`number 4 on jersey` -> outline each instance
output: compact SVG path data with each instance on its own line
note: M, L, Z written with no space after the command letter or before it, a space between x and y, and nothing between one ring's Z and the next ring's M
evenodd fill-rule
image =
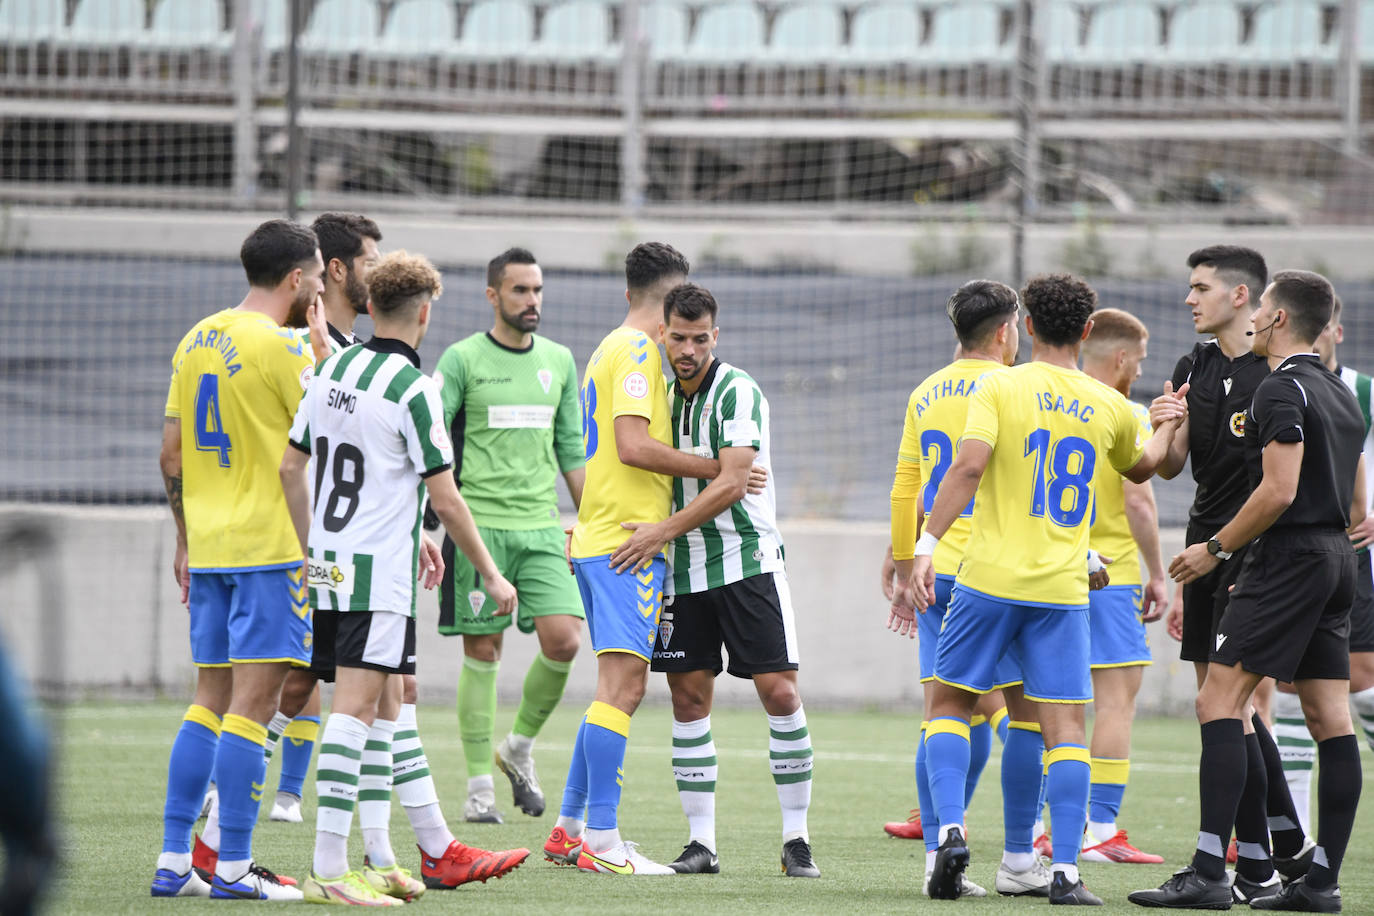
M230 437L223 427L219 405L219 376L213 373L205 373L200 376L195 402L195 443L197 450L218 452L219 467L230 468L230 453L232 446Z

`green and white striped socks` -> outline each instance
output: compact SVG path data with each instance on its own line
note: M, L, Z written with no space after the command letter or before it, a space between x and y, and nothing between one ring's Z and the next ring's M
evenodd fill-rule
M442 857L454 839L445 822L418 729L415 704L402 704L392 744L392 761L393 783L395 794L412 825L418 844L425 854L435 858Z
M672 766L683 810L688 822L690 840L699 842L714 853L716 849L715 830L715 792L718 775L718 760L710 729L710 716L687 722L674 720L672 728Z
M1310 835L1310 790L1316 755L1316 744L1308 729L1299 697L1295 694L1276 691L1273 698L1274 724L1273 732L1279 751L1285 778L1304 834Z
M804 710L800 705L793 714L785 716L768 716L769 728L769 754L772 773L782 811L784 843L798 837L809 840L807 828L807 813L810 802L812 782L813 753Z
M391 805L393 735L396 730L396 721L375 719L369 731L363 751L358 786L358 800L359 820L363 837L365 853L372 865L384 869L396 865L396 860L389 836Z
M362 758L370 729L367 724L354 717L335 713L329 716L321 740L316 774L318 810L313 868L316 874L323 877L336 877L348 872L347 845L355 806L358 799L358 787Z

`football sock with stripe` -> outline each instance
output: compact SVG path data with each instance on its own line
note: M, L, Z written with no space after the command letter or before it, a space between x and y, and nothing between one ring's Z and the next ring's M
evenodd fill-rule
M267 732L264 747L264 757L265 763L270 764L278 743L282 735L290 725L291 720L278 710L266 726Z
M444 819L427 759L418 731L416 708L414 704L401 704L392 743L393 791L411 824L419 846L424 853L436 858L442 856L454 839Z
M1362 730L1369 747L1374 751L1374 686L1350 695L1351 702L1356 712L1358 727Z
M1246 750L1245 785L1236 811L1234 830L1237 843L1237 855L1236 874L1253 882L1267 881L1273 873L1269 844L1269 819L1266 812L1268 793L1268 778L1258 736L1250 734L1245 736Z
M915 763L915 772L924 843L928 852L932 852L938 848L939 820L930 789L927 751L925 741L928 722L922 721L920 729L920 740Z
M609 704L594 700L588 709L582 741L587 771L587 803L586 842L591 850L600 852L620 843L617 814L623 784L625 754L630 728L630 715Z
M266 726L232 713L224 716L214 769L214 778L217 786L220 830L217 874L228 880L238 880L246 870L251 857L251 839L266 781L265 748L267 732Z
M937 843L942 842L950 829L961 827L964 821L964 800L970 752L969 723L955 717L939 717L927 722L925 741L929 786L939 825Z
M807 818L811 797L813 764L814 756L804 709L800 705L793 714L782 716L767 716L769 728L769 753L771 769L782 813L782 828L784 843L796 838L809 839Z
M1290 857L1297 855L1303 846L1305 835L1285 779L1279 750L1267 726L1257 713L1252 715L1251 721L1263 760L1267 781L1267 825L1271 838L1273 854L1281 856Z
M471 792L474 778L485 776L487 786L491 783L492 765L492 743L497 697L496 682L499 662L486 661L464 656L458 686L457 706L460 734Z
M371 865L381 868L388 868L397 864L389 834L393 771L393 737L398 723L378 718L374 721L368 733L362 756L358 784L358 812L365 853Z
M1225 880L1225 848L1229 841L1238 808L1245 789L1243 778L1247 770L1246 736L1240 719L1224 718L1200 724L1201 750L1199 764L1200 824L1197 846L1191 864L1203 878L1219 882Z
M347 847L355 807L358 797L358 786L363 755L370 729L367 724L355 717L334 713L328 717L322 736L316 776L318 802L313 870L318 875L332 878L348 872Z
M215 762L221 727L221 719L206 707L191 704L173 742L168 764L167 789L164 810L164 832L162 848L164 852L189 854L192 846L192 832L204 798Z
M303 797L303 785L308 774L320 728L319 716L296 716L282 734L284 741L281 745L281 760L278 792L298 797Z
M1129 759L1092 757L1090 761L1091 773L1091 783L1089 801L1088 829L1084 839L1084 848L1104 842L1112 838L1116 832L1116 822L1129 778L1130 763Z
M699 842L714 853L716 849L715 828L715 791L718 774L718 761L710 727L710 716L698 720L683 722L674 720L672 728L672 767L683 811L689 826L689 840Z
M1002 752L1001 780L1004 811L1004 851L1013 854L1029 854L1033 851L1034 832L1040 788L1042 780L1044 747L1040 725L1033 722L1010 721L1008 731L1008 736Z
M1062 743L1047 750L1044 755L1047 791L1051 822L1054 870L1064 871L1061 866L1076 864L1080 841L1086 827L1091 768L1088 748L1081 745Z
M1353 734L1328 739L1318 744L1319 773L1318 784L1318 844L1307 877L1307 883L1314 888L1328 888L1336 884L1353 827L1362 786L1362 778L1358 739Z
M965 809L970 806L974 793L990 755L993 736L993 730L986 717L974 714L970 723L970 763L965 786Z
M1009 728L1011 719L1006 707L999 707L989 719L989 723L1000 741L1004 746L1009 736Z
M1307 726L1298 695L1276 691L1273 700L1274 724L1274 736L1279 750L1283 771L1300 825L1305 833L1310 831L1311 783L1316 754L1316 745Z
M522 697L512 728L512 735L531 739L537 736L561 699L573 665L573 661L553 661L539 651L531 663L523 682Z

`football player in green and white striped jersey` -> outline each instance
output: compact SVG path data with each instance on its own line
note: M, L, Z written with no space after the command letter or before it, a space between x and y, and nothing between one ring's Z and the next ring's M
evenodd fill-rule
M309 902L390 905L419 896L426 887L397 866L388 840L363 836L371 857L380 849L391 861L378 880L348 869L347 842L355 806L389 805L393 770L392 743L395 724L378 718L382 695L390 675L415 673L415 578L420 566L421 496L427 488L435 511L467 557L482 572L500 613L511 614L516 606L515 589L504 579L482 543L470 514L449 473L453 459L436 384L420 371L417 347L427 328L432 302L442 290L438 272L423 258L396 251L383 260L369 277L369 307L377 333L367 344L345 348L320 364L320 385L312 385L298 407L280 472L289 510L306 553L314 629L312 669L321 678L337 680L332 710L322 737L317 783L319 801L314 864L302 890ZM307 463L314 458L314 500L310 499ZM431 861L428 853L421 859L425 877L431 879Z
M1357 551L1356 593L1350 616L1350 694L1359 724L1370 746L1374 750L1374 569L1371 565L1370 545L1374 542L1374 514L1367 514L1363 521L1351 529L1351 539ZM1292 684L1279 684L1274 699L1274 730L1283 763L1284 774L1304 831L1308 830L1312 773L1316 762L1316 746ZM1370 498L1370 508L1374 508L1374 409L1374 378L1337 362L1336 348L1344 339L1344 330L1341 321L1343 303L1338 294L1334 299L1332 319L1313 345L1324 364L1339 376L1355 395L1367 434L1364 447L1367 494Z
M720 461L720 475L712 481L674 479L673 515L655 525L624 524L635 533L610 559L614 567L646 563L671 541L665 596L651 662L651 670L667 672L674 708L672 765L689 828L689 842L672 867L681 873L718 873L714 817L717 758L709 724L715 678L722 670L752 680L768 718L770 764L782 811L782 868L789 877L817 877L820 873L812 858L807 827L812 775L812 746L797 683L799 658L793 613L783 563L783 544L775 520L775 487L771 473L761 494L746 492L750 465L770 466L769 405L752 376L715 358L718 305L709 291L690 282L672 290L665 299L660 336L677 380L672 391L673 445L681 451ZM728 669L722 664L722 643L729 654Z

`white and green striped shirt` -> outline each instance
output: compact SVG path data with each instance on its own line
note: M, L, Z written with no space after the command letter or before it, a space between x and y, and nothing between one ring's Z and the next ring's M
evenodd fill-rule
M784 546L776 524L776 489L770 466L769 405L755 381L747 373L717 360L710 365L698 390L687 398L676 384L672 390L673 445L681 451L716 459L724 447L752 447L758 452L753 462L770 470L763 494L745 496L703 526L676 539L669 550L669 570L664 589L666 594L687 594L727 585L759 574L783 571ZM673 484L673 510L680 510L708 486L709 480L676 478Z
M1365 458L1367 509L1374 509L1374 410L1371 406L1371 390L1374 386L1374 378L1341 365L1338 369L1339 377L1356 396L1361 416L1365 423L1366 435L1363 451ZM1369 552L1366 547L1361 553Z
M453 459L437 385L419 370L419 355L403 341L375 337L367 343L338 351L322 362L299 407L289 437L292 445L313 457L314 510L308 542L310 600L313 608L346 611L384 611L413 615L424 477L450 470Z

